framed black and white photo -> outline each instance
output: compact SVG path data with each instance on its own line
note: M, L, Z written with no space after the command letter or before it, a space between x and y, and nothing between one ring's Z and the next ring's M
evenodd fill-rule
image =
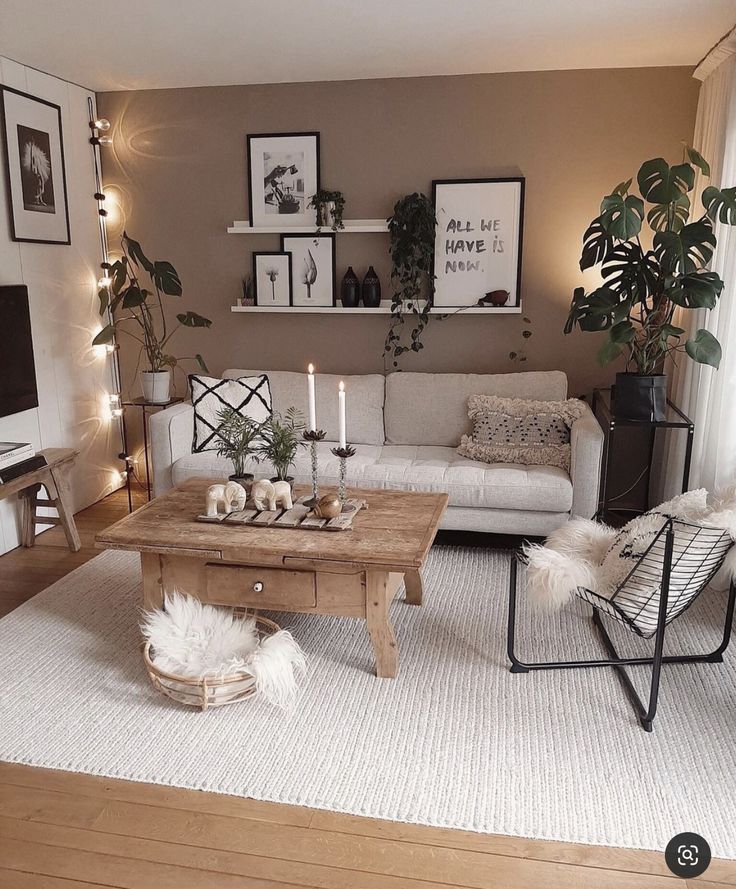
M0 102L12 238L16 241L47 243L70 244L70 235L62 133L61 110L59 106L8 87L1 87Z
M255 305L262 306L287 307L291 305L291 263L292 259L291 254L277 251L253 252L253 278L255 290Z
M483 298L488 309L519 307L521 269L524 189L524 177L490 179L433 180L433 199L437 222L434 255L435 292L434 305L440 307L471 306Z
M252 227L278 226L284 228L315 225L316 211L307 205L320 186L319 132L286 134L260 134L248 135L247 142L250 223Z
M281 245L282 251L291 253L292 305L302 307L323 307L335 305L335 235L331 233L311 234L294 233L281 235Z

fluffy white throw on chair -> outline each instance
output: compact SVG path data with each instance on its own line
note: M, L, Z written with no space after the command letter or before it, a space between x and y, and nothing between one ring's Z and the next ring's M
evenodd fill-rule
M646 551L668 517L707 527L725 529L736 542L736 484L710 497L705 489L687 492L634 519L619 530L591 520L575 518L549 535L544 545L525 544L527 592L533 604L540 609L557 610L574 598L576 588L583 587L609 598L632 569L635 563ZM733 546L713 583L716 587L726 586L732 577L736 577L736 547Z
M187 678L224 677L247 671L255 677L257 691L270 703L283 708L293 702L297 689L297 677L306 671L306 658L289 631L281 630L259 642L255 619L238 617L228 608L204 604L195 598L175 593L165 598L165 609L145 612L141 625L142 633L152 647L154 664L166 672Z

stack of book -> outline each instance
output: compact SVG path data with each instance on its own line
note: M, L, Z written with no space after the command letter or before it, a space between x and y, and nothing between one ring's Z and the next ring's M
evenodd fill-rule
M0 442L0 484L4 483L46 465L45 457L36 454L32 446L28 443L6 442Z

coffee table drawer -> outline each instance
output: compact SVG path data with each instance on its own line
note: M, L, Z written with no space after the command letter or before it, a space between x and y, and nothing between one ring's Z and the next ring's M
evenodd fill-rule
M261 608L315 607L316 603L315 573L279 569L229 565L217 565L209 563L206 567L206 600L210 602L229 605L245 605Z

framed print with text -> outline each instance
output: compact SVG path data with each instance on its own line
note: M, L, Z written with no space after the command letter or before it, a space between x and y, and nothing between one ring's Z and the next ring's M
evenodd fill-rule
M494 179L434 180L433 185L433 199L437 222L434 255L435 291L433 305L440 307L473 306L488 293L492 307L520 306L520 292L524 191L524 177Z

